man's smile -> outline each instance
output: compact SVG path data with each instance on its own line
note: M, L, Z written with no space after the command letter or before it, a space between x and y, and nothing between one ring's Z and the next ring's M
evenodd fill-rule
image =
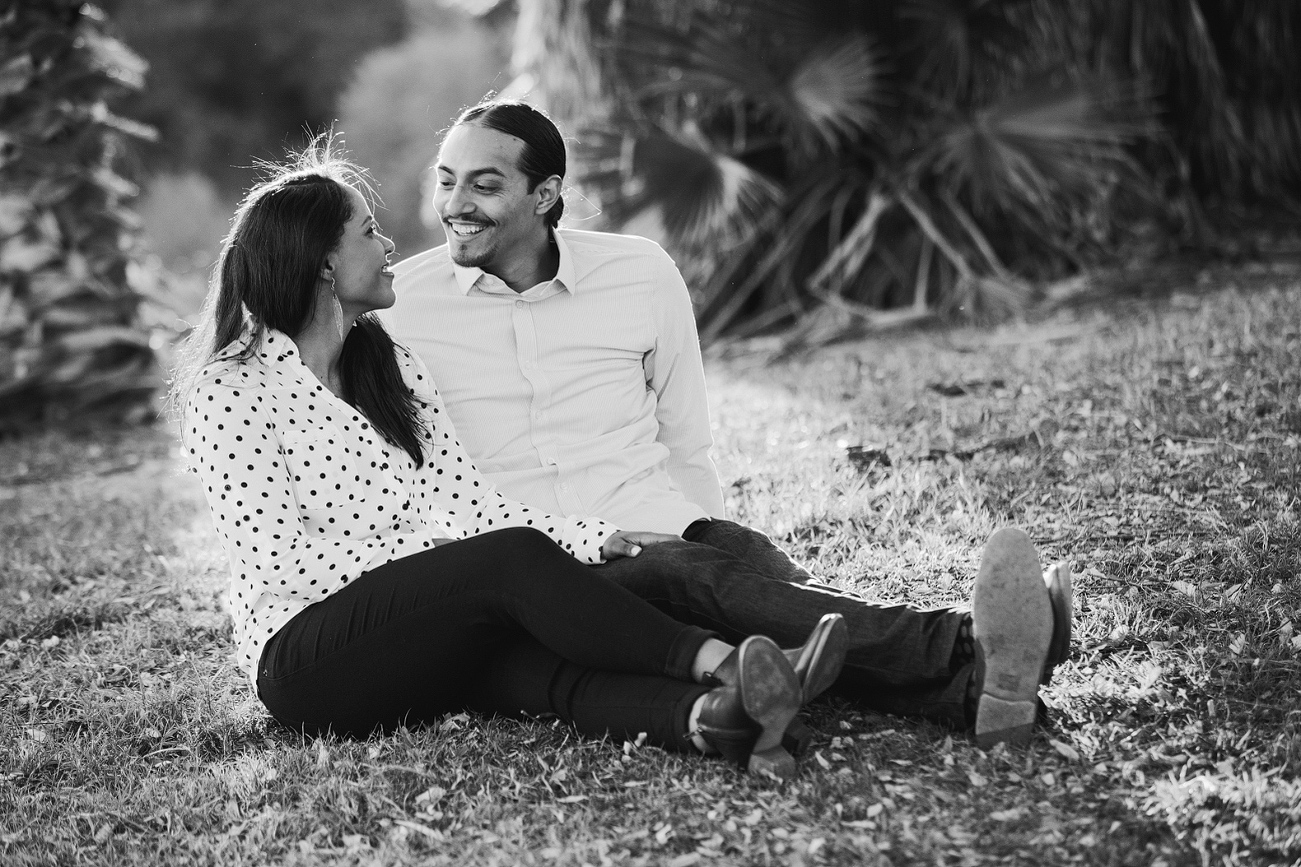
M446 222L450 230L459 237L465 238L472 237L488 227L488 223L448 220Z

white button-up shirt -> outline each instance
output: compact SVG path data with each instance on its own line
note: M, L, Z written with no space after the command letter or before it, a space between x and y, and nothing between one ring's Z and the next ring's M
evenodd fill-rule
M419 469L406 451L387 442L358 411L326 389L301 360L293 341L272 329L248 361L217 360L204 370L186 404L184 437L192 470L197 471L232 570L229 599L239 664L256 684L256 667L266 642L296 614L377 566L433 546L436 540L453 540L504 527L535 526L587 564L602 562L601 543L615 528L593 519L554 517L505 498L481 475L463 448L424 365L401 346L396 356L404 379L419 401L426 460Z
M703 369L689 292L672 259L654 242L637 237L559 228L553 233L560 257L557 277L519 293L482 269L454 266L444 245L395 265L397 304L383 315L393 333L423 359L436 378L460 436L484 473L510 496L553 513L599 516L627 529L679 533L698 518L724 515L718 474L709 454L712 442Z

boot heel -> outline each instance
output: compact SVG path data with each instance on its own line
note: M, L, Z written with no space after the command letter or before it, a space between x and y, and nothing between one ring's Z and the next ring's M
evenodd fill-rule
M988 749L1001 742L1005 742L1012 746L1026 745L1031 739L1037 715L1036 702L1016 701L1007 701L986 693L979 700L975 730L977 747Z
M742 704L748 717L762 729L754 747L754 753L764 753L774 748L780 750L782 737L799 710L801 694L799 681L782 651L769 639L748 642L744 663L745 673L740 682Z
M794 777L796 772L796 766L794 758L780 745L766 750L752 752L747 765L747 771L752 774L767 774L782 780L788 780Z

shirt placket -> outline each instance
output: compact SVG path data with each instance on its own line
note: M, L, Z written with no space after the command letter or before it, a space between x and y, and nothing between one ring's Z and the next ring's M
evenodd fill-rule
M512 324L516 340L517 360L521 374L530 384L532 392L529 408L530 437L542 466L548 468L553 492L563 514L582 513L581 505L573 488L568 482L561 482L561 465L554 407L554 388L550 378L540 366L535 303L517 298L513 303Z

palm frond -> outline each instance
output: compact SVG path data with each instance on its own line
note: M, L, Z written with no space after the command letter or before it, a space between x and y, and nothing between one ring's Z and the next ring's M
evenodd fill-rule
M615 43L610 46L633 86L632 97L638 101L689 96L698 117L707 106L744 106L755 116L786 136L796 149L807 156L838 147L862 137L878 124L879 110L888 100L882 56L866 35L857 34L806 48L788 37L786 48L760 50L737 34L734 22L699 13L691 16L689 29L657 19L648 8L627 14Z
M637 97L642 99L689 93L696 97L729 99L738 94L761 101L780 88L781 82L770 65L724 21L696 14L686 27L660 21L649 8L636 4L627 11L621 27L606 50L615 53L617 63Z
M812 54L795 69L786 86L792 110L784 113L784 119L793 126L792 131L805 151L815 151L820 147L833 150L873 132L880 120L879 110L888 100L887 87L880 56L866 36L856 34Z
M643 127L634 131L586 130L574 154L579 182L597 196L608 219L618 224L649 207L655 207L674 241L690 244L704 237L720 241L751 233L778 200L779 190L770 180L738 160L716 149L691 125L674 132L655 127Z
M937 175L944 186L969 196L977 212L1003 211L1007 213L1052 211L1071 201L1081 201L1115 181L1119 172L1140 171L1124 146L1151 133L1140 112L1127 115L1107 110L1117 100L1112 85L1083 83L1060 87L1046 86L1008 96L962 120L956 121L937 137L936 144L914 164Z
M1016 18L1020 9L1028 4L1028 0L901 0L896 14L910 36L903 48L905 54L916 59L915 84L946 97L964 97L976 91L1005 60L1025 51L1026 30Z

